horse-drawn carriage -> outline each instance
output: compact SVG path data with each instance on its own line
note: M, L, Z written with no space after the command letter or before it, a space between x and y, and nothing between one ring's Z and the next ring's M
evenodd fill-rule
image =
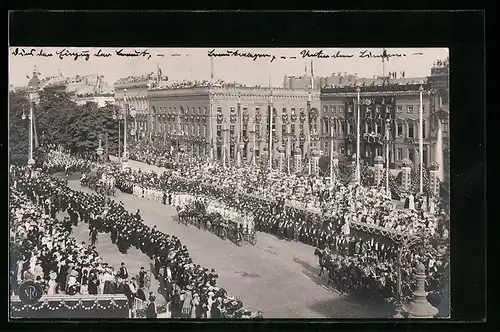
M94 169L87 174L84 173L80 179L80 183L82 187L87 187L92 190L96 191L98 194L105 195L115 195L116 191L116 181L115 177L111 175L104 172L99 176L99 171Z
M245 217L241 216L235 220L228 220L225 227L222 228L222 238L224 239L228 237L235 241L236 244L241 247L244 240L249 243L255 245L257 241L257 237L256 232L252 224L245 221Z

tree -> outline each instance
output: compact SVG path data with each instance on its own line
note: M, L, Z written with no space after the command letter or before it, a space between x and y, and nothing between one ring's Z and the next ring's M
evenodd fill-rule
M10 164L26 164L28 160L29 142L29 103L23 92L10 92L9 95L9 160ZM26 116L25 120L22 119L23 109Z
M45 143L60 145L75 152L95 152L99 141L98 136L102 134L103 149L106 136L108 137L108 147L110 153L116 153L118 142L118 121L113 120L113 115L118 109L116 105L108 104L102 108L91 102L84 105L78 105L72 101L69 95L65 93L60 93L43 91L39 93L40 101L34 108L36 129L39 143L43 143L41 138L45 136ZM28 158L29 140L29 103L24 92L11 92L9 96L9 140L10 162L14 164L25 164ZM26 115L26 120L20 119L24 108Z

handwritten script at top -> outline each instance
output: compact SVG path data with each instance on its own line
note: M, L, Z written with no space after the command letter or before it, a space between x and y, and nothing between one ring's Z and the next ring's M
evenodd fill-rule
M281 55L262 52L254 52L246 50L242 51L238 49L234 50L226 50L218 51L212 49L208 51L208 57L219 58L226 58L231 57L246 58L255 61L262 59L268 59L272 64L275 60L300 59L310 59L314 58L321 59L350 59L354 58L367 59L372 59L377 58L385 60L392 58L400 58L408 56L404 53L390 53L385 50L377 53L367 50L363 50L356 53L349 53L342 50L332 51L319 50L319 51L302 50L296 54ZM146 49L142 50L131 50L119 49L111 51L103 51L101 48L96 51L84 50L72 50L64 48L57 51L48 52L43 49L29 48L15 48L12 52L12 56L29 57L43 57L47 58L54 57L60 59L71 59L75 61L82 59L88 61L91 57L100 58L119 57L152 59L153 54ZM163 57L165 54L155 53L156 56ZM170 56L182 56L184 54L175 54L170 54ZM421 53L413 53L413 55L424 55ZM185 54L184 55L189 56L192 54ZM278 48L275 52L279 52Z
M149 59L153 56L147 49L143 50L139 50L127 51L123 49L116 50L112 53L104 51L101 48L97 51L92 53L88 50L71 50L64 48L60 50L53 52L46 52L42 49L38 50L34 48L27 49L23 48L15 48L12 54L13 56L30 57L56 57L62 60L67 58L75 60L83 59L87 61L92 57L101 58L106 58L114 56L123 57L140 57Z

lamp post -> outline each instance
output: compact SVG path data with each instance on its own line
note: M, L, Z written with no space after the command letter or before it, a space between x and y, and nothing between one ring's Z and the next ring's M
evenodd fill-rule
M226 146L227 132L230 130L228 129L227 128L227 123L225 118L224 121L222 132L223 135L222 150L223 168L226 168Z
M389 128L391 121L390 119L386 119L386 180L386 188L387 194L390 199L391 195L389 185L389 171L390 173L389 164L389 156L390 136L390 128Z
M332 187L335 181L334 176L335 178L334 165L334 142L336 138L335 136L336 134L334 131L334 121L330 121L330 131L331 135L330 136L331 140L330 151L330 183Z
M128 161L127 142L128 131L127 122L129 108L127 94L127 89L124 89L124 144L122 162L125 167Z
M357 117L356 122L357 126L356 133L356 171L355 178L357 183L359 184L360 182L360 87L358 86L356 90L357 94Z
M269 169L271 172L272 168L272 163L273 159L272 155L273 147L273 117L274 113L273 94L273 90L271 90L270 93L270 103L269 107L270 107L269 117L270 117L269 121L270 125L269 130Z
M419 191L421 195L423 192L423 87L421 84L419 89L420 97L419 118L419 153L420 171L419 169L420 177L420 182Z
M244 147L244 143L242 141L242 134L241 136L242 128L241 107L241 94L242 93L238 92L237 106L238 116L238 136L237 157L237 166L239 167L241 163L241 153Z
M29 152L28 165L31 166L35 164L34 158L33 155L33 120L34 104L36 96L36 90L32 87L28 92L29 102L30 108L29 123L30 127L29 132ZM23 108L23 115L25 120L24 110Z

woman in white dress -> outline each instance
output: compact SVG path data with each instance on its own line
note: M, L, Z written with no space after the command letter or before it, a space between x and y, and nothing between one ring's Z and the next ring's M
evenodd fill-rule
M49 280L48 284L47 295L55 295L56 293L56 289L57 285L58 285L56 281L57 275L54 271L51 271L49 275L50 280Z
M213 292L209 292L208 295L207 303L206 314L206 318L211 318L211 312L212 304L215 302L213 298L214 294Z

